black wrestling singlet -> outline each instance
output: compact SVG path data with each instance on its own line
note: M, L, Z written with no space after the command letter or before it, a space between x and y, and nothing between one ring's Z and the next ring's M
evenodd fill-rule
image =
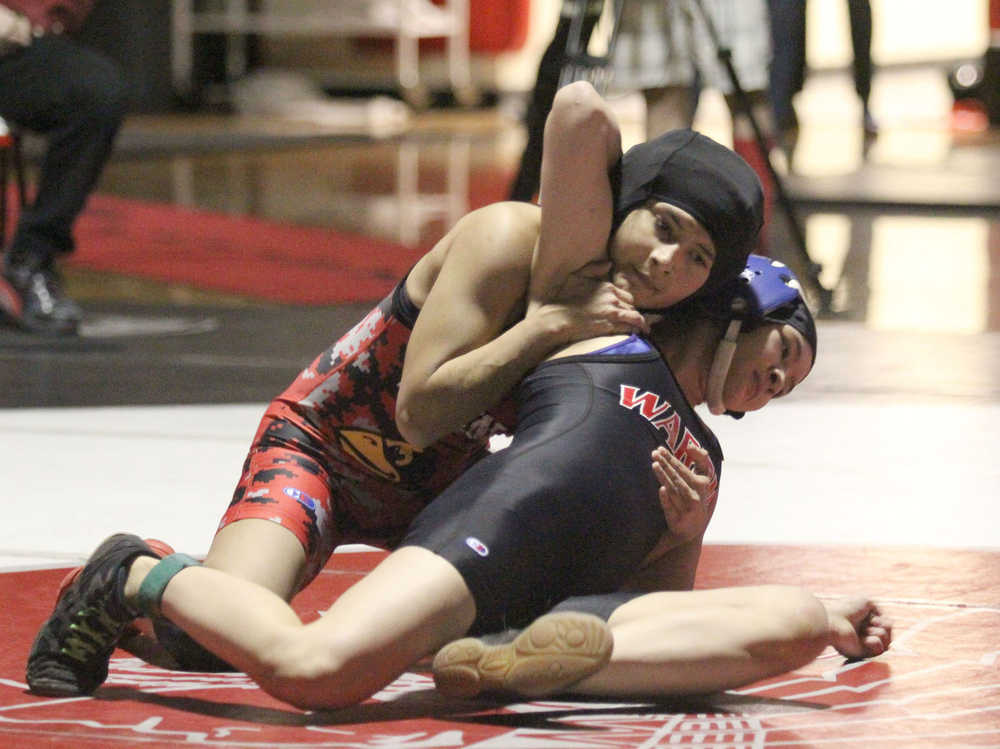
M519 393L518 425L511 446L478 462L419 514L402 544L426 547L453 563L470 587L478 606L473 631L484 632L524 625L566 597L615 591L634 572L667 528L656 492L659 485L650 467L652 450L663 443L681 458L695 444L710 454L717 481L723 455L716 439L685 400L665 362L647 342L633 338L601 352L558 359L543 364L526 378Z

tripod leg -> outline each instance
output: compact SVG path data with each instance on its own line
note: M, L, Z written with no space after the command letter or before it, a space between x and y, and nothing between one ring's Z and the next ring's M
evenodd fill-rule
M817 296L821 313L830 311L832 302L832 292L824 287L818 278L822 266L812 260L808 252L804 230L785 188L783 179L774 168L768 154L767 141L758 119L754 114L749 97L740 82L732 61L731 50L721 44L714 22L705 9L701 0L692 0L702 18L718 57L730 81L738 107L751 125L755 139L764 156L764 164L773 184L775 196L787 219L797 251L804 266L804 273Z

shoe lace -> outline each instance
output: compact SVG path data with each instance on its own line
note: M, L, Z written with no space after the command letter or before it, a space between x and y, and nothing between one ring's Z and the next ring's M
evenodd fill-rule
M109 614L104 605L98 604L77 609L70 618L69 632L59 651L66 656L81 663L86 663L93 655L107 652L113 648L121 633L122 624Z
M58 287L58 281L55 276L51 271L39 271L32 276L31 282L33 290L43 311L47 313L51 313L55 306L55 297Z

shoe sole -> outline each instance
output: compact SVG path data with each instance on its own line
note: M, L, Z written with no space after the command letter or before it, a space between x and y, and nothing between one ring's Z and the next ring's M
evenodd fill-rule
M437 689L448 697L471 697L484 692L505 692L534 697L555 693L602 669L610 659L613 645L612 635L605 621L596 616L574 612L560 612L541 617L524 630L511 642L499 645L488 645L478 638L466 638L452 642L440 650L434 659L432 668Z

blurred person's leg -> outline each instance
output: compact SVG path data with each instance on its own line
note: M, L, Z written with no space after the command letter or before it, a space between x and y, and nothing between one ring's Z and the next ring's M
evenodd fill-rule
M871 135L877 134L878 126L869 109L869 102L873 69L871 54L872 24L872 12L869 0L848 0L850 26L853 54L852 70L855 89L863 108L862 117L862 125L866 134Z
M664 3L657 0L629 0L623 6L612 64L614 72L613 84L618 91L642 91L646 106L645 139L651 139L673 129L691 127L697 98L693 90L696 75L691 53L690 24L690 9L686 0Z
M694 111L693 94L690 87L671 86L644 90L643 94L646 102L646 138L650 139L674 129L690 127L692 123Z
M774 116L776 132L780 134L797 129L798 123L792 100L804 85L806 58L806 0L769 0L768 4L773 54L769 78L769 93Z
M44 135L47 141L34 199L22 209L17 229L4 261L4 276L22 298L19 322L33 331L56 333L74 333L82 315L79 307L61 292L55 265L58 258L74 250L73 227L112 152L113 142L127 109L127 88L121 71L111 60L60 35L50 34L35 39L32 44L0 60L0 116L33 132Z

